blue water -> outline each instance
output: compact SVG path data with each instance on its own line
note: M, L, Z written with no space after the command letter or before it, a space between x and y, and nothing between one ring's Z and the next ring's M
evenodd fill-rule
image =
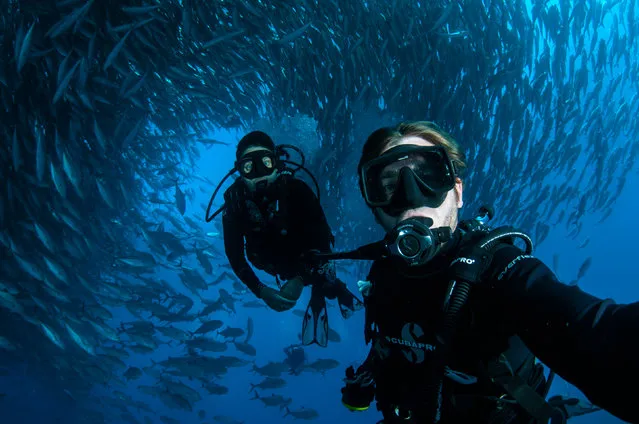
M576 240L571 239L563 226L554 227L546 240L536 247L535 254L551 267L554 254L560 254L559 279L568 282L576 278L577 271L585 258L592 256L594 260L589 271L579 284L585 291L603 298L611 298L620 303L633 302L639 297L639 287L636 283L635 245L639 232L631 213L639 207L635 194L639 192L639 176L634 170L628 177L627 185L615 204L615 210L603 224L597 224L599 214L587 215L583 220L583 231ZM342 343L332 343L325 349L314 346L306 349L309 361L321 358L333 358L341 361L341 366L323 375L306 373L293 377L286 376L288 387L271 392L294 398L290 409L312 408L320 412L316 424L354 423L373 423L382 417L373 408L363 413L351 413L340 402L343 373L347 366L360 364L368 352L363 339L363 312L345 322L336 308L329 311L330 326L342 336ZM203 400L197 403L193 413L170 410L154 399L135 390L138 385L150 385L155 382L148 375L124 388L116 386L96 389L94 395L111 397L114 391L119 390L147 403L158 414L134 413L142 424L144 416L150 417L154 423L160 423L159 416L164 415L174 418L185 424L214 423L213 416L229 416L247 424L289 422L293 417L282 418L283 412L276 408L266 408L249 393L249 384L261 381L262 377L250 372L251 365L239 368L232 368L226 376L217 382L229 388L229 394L222 396L210 396L202 389ZM0 378L0 407L0 424L73 424L81 422L82 404L65 394L63 385L53 387L40 375L36 366L13 360L9 362L0 355L0 367L8 367L10 374ZM238 303L237 314L215 313L211 318L222 319L228 326L245 328L249 316L255 324L255 334L251 342L258 349L257 366L284 359L283 348L297 342L302 320L290 312L276 313L261 309L242 309ZM220 181L235 159L234 145L242 134L217 130L210 137L231 143L229 147L202 148L202 157L194 173L215 182ZM362 219L362 211L367 211L356 186L345 191L349 206L343 223L329 216L329 220L335 230L344 223ZM187 192L190 187L195 195L187 200L187 214L203 223L204 211L200 205L207 204L211 186L205 194L199 190L200 182L194 182L192 187L182 186ZM151 364L151 360L160 360L183 353L180 349L162 345L153 355L132 356L128 365L143 367ZM622 421L604 412L570 420L576 424L614 424ZM578 390L557 378L550 393L582 397ZM366 277L342 274L342 278L354 292L357 280ZM161 273L157 275L180 287L178 277L170 273ZM114 317L114 324L131 319L127 313L122 312ZM295 309L304 309L309 298L306 292ZM218 299L217 286L204 295L210 299ZM245 357L231 346L224 354ZM202 232L215 231L214 225L203 225ZM200 409L206 412L205 420L200 420L196 414ZM273 279L259 273L266 283L273 284ZM587 238L591 239L584 249L577 248ZM195 322L192 326L177 325L192 330L198 326ZM349 243L338 240L338 248ZM113 424L126 423L122 420L112 420ZM602 27L600 38L608 35ZM216 206L222 201L220 192ZM611 386L610 391L622 389ZM185 384L199 385L185 380ZM249 294L244 300L252 300ZM259 392L268 395L271 391Z
M639 192L639 177L633 172L625 189L615 205L615 212L602 224L596 225L599 215L587 216L584 220L584 231L575 241L567 237L567 231L562 227L555 227L551 234L536 250L536 255L551 266L553 254L560 253L559 278L564 281L575 279L578 268L586 257L594 256L591 269L580 284L583 289L597 296L611 298L618 302L631 302L639 297L639 289L630 276L635 262L633 247L639 231L627 214L638 207L634 194ZM315 423L371 423L381 418L374 408L365 413L351 413L340 404L340 390L343 371L348 365L358 365L369 351L363 340L363 312L346 321L342 320L336 308L329 311L331 327L342 336L342 343L332 343L325 349L314 347L307 348L308 359L335 358L341 362L342 366L323 375L306 373L295 377L287 377L288 387L274 391L294 399L290 409L313 408L321 414ZM282 418L283 412L276 408L265 408L260 401L250 400L249 384L259 382L263 377L251 373L249 366L233 369L218 383L229 387L230 392L223 396L210 396L202 392L204 400L196 404L194 413L167 410L165 406L143 394L136 393L135 386L143 384L153 384L153 380L146 376L125 388L114 387L96 391L95 395L108 394L114 390L120 390L148 403L158 414L173 417L186 424L213 423L212 416L225 415L247 423L268 423L285 422L293 417ZM0 401L0 424L71 423L77 422L78 404L62 392L63 387L48 387L39 377L36 370L19 363L8 363L12 375L0 378L0 393L7 393ZM252 317L255 324L255 334L251 342L258 350L256 365L263 365L269 361L281 361L284 357L283 348L296 342L301 324L300 319L290 312L280 313L270 312L264 309L245 309L238 307L236 316L217 311L212 317L224 320L229 326L246 328L247 317ZM234 160L234 147L217 147L203 150L197 174L218 182ZM162 345L154 355L132 357L130 365L143 366L150 365L150 359L161 360L170 355L178 355L182 351ZM578 424L609 424L622 422L606 413L602 412L572 420ZM207 195L195 189L196 196L187 201L187 215L201 216L203 212L199 204L208 201ZM581 396L575 388L557 378L551 393ZM235 133L217 132L212 137L234 144L237 139ZM352 289L356 291L356 280L365 276L341 275ZM361 202L358 191L353 186L352 203ZM177 278L169 274L159 276L179 285ZM217 287L205 294L211 299L217 299ZM126 313L115 317L115 323L131 318ZM577 248L587 236L591 242L583 249ZM307 292L296 309L305 307L308 297ZM196 415L200 409L206 412L205 420L200 420ZM235 348L231 347L224 354L235 355ZM159 424L158 417L143 413L139 418L146 414ZM355 220L358 216L346 216L345 220ZM214 231L213 227L205 227L202 231ZM264 278L265 283L272 283L271 279ZM251 300L247 294L244 300ZM609 390L622 390L614 387Z

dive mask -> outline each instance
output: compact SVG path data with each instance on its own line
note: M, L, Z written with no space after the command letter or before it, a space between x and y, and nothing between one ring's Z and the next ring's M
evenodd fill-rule
M368 206L372 208L382 208L391 215L399 215L403 210L425 206L435 208L441 205L447 194L455 185L456 171L445 149L441 146L401 145L390 149L385 153L363 165L360 171L363 195Z
M273 152L266 150L256 150L242 156L235 164L237 169L242 177L251 180L266 177L274 173L277 169L276 162L277 160Z

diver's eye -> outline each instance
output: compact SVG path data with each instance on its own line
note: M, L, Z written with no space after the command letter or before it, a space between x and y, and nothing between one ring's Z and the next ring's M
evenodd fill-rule
M242 171L245 175L246 174L250 173L253 167L253 162L251 161L246 161L242 166Z
M264 157L262 160L264 165L269 169L273 167L273 162L271 158L269 157Z
M396 188L396 184L394 183L391 183L387 184L383 184L382 187L383 191L385 195L390 197L395 192Z

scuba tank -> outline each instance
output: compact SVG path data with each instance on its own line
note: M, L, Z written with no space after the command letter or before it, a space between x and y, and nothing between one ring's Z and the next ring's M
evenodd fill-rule
M316 189L316 194L319 201L320 197L320 191L318 183L316 179L312 174L305 166L305 157L301 149L295 146L287 144L282 144L275 147L275 155L277 158L277 164L278 172L287 171L293 176L300 170L304 171L310 177L314 184ZM205 213L205 219L207 223L211 221L220 213L224 210L226 205L223 205L210 216L210 213L215 197L226 180L238 170L235 165L222 179L212 194ZM284 149L291 149L296 151L301 157L301 163L297 163L291 160L290 159L290 154ZM293 165L295 168L287 168L286 165Z

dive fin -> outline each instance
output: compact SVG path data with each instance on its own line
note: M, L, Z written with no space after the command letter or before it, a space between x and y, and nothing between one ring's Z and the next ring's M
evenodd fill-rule
M302 345L309 345L315 343L322 347L326 347L328 343L328 315L324 296L320 288L313 286L310 300L306 310L302 326Z
M344 319L350 318L354 313L362 309L364 305L353 293L348 290L347 286L343 283L341 283L342 287L337 297L338 302L341 313Z

